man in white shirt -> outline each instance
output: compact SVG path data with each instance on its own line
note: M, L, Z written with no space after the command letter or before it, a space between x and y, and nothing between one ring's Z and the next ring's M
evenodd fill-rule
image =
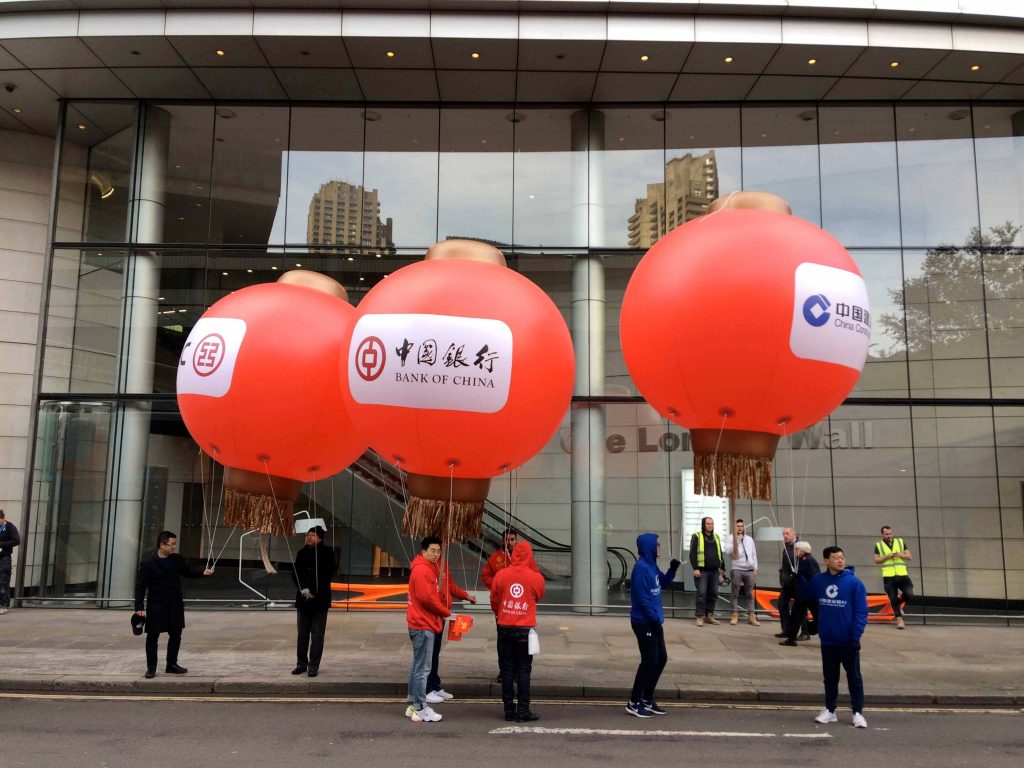
M745 522L741 519L736 519L734 533L726 536L723 542L723 549L730 559L731 597L731 625L736 625L739 619L738 604L741 587L745 589L747 603L747 623L758 627L754 594L755 582L758 566L756 547L753 538L745 534Z

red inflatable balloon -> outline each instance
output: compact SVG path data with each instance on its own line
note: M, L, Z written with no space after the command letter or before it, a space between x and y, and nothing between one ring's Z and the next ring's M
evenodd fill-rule
M355 310L340 297L302 285L274 283L246 287L216 302L197 323L188 338L180 360L177 381L177 397L182 416L191 435L206 453L227 467L253 473L238 489L246 493L282 496L281 478L294 480L292 490L283 494L297 497L300 482L327 477L342 470L367 448L367 441L352 424L336 372L355 321ZM265 521L266 532L291 533L291 510L284 521ZM233 472L229 477L240 478L243 473Z
M498 264L461 260L429 260L401 268L374 287L358 305L359 316L342 373L343 387L353 400L352 420L370 436L373 449L408 472L449 478L489 478L519 466L539 451L552 436L569 406L573 385L574 361L569 332L559 310L541 289L518 273Z
M855 262L842 246L822 229L794 216L763 210L722 210L679 226L654 245L635 269L622 304L620 335L626 365L639 391L660 414L693 431L709 430L711 439L722 437L722 431L751 433L771 443L771 456L779 435L791 433L819 421L839 405L856 383L865 361L871 330L866 288Z

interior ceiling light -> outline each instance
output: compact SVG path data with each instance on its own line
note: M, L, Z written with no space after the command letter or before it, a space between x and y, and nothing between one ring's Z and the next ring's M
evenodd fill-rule
M14 113L18 114L22 113L22 108L18 107L14 107L13 110Z
M251 269L246 269L247 273L251 273L254 271Z
M729 56L728 56L724 58L724 62L727 63L732 63L733 61L733 57Z
M224 271L226 272L222 272L223 277L224 276L228 276L228 272Z
M219 49L215 51L215 52L217 56L222 57L225 55L225 51L220 49Z
M479 59L481 55L477 52L472 52L471 54L471 58L474 59Z
M969 67L971 71L976 71L980 70L981 66L976 64Z
M92 171L89 176L89 182L97 188L101 199L107 199L114 194L115 189L110 179L105 173L98 171Z
M649 60L649 56L645 54L640 56L640 60L644 62L648 61Z
M354 257L349 256L348 258L347 256L347 261L352 262L350 261L354 261Z
M271 266L271 269L275 271L279 268L276 266Z
M395 52L393 51L387 51L385 55L389 58L394 58L395 56Z
M817 60L813 58L807 60L808 65L815 65L817 62Z
M77 126L79 130L84 131L87 129L86 125L81 123Z
M298 268L301 268L302 266L302 264L301 263L297 263L294 265Z
M901 65L899 61L893 61L888 65L892 68L897 68Z

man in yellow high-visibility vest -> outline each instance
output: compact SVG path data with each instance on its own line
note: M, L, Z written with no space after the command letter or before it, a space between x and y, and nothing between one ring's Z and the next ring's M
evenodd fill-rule
M874 562L881 567L884 589L888 596L896 618L897 628L901 630L906 628L902 609L913 597L913 583L908 574L907 563L912 560L912 552L905 547L903 539L894 536L893 527L886 525L881 528L882 539L875 543Z
M702 520L702 530L694 533L690 543L689 560L692 568L696 590L696 600L695 613L697 626L704 626L705 622L715 625L720 623L714 616L718 594L720 571L724 564L722 545L718 536L714 531L714 519L705 516Z

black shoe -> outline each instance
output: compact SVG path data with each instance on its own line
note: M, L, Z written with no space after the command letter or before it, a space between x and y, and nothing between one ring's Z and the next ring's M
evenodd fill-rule
M165 672L169 674L184 674L188 672L187 668L182 667L177 664L168 664L165 669Z
M782 631L784 632L779 632L774 635L777 638L785 638L788 636L786 632Z
M308 677L313 678L318 675L318 667L310 666L308 669Z
M784 646L797 646L798 644L795 640L786 638L788 639L779 642L779 645Z
M299 664L292 670L291 675L299 675L303 674L307 672L307 666L305 665Z
M504 720L511 722L516 720L516 715L514 710L512 711L506 711L504 714Z
M147 670L144 676L147 679L151 679L155 678L156 674L155 670L151 669Z
M521 714L517 714L515 718L516 722L531 722L539 720L539 716L531 711L528 710L527 712Z
M809 637L811 636L806 633L802 632L798 635L797 640L800 641L807 641L811 638Z

